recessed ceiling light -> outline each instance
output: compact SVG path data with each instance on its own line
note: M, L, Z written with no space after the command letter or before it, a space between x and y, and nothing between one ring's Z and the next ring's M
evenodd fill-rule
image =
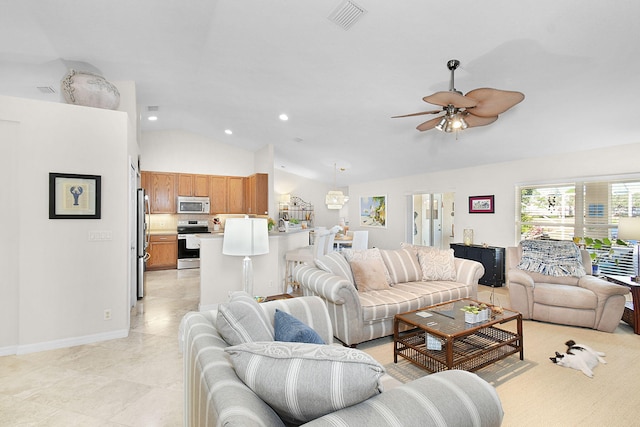
M158 119L158 117L154 115L150 116L148 118L149 121L157 121Z
M234 132L231 131L233 130L227 129L223 132L225 132L225 134L230 135Z
M279 119L283 121L287 121L289 119L287 115L283 113L279 115Z

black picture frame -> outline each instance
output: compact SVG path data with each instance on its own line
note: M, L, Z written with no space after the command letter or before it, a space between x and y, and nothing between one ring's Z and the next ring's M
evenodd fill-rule
M469 196L469 213L494 213L495 211L494 195L487 195L483 196Z
M97 175L90 175L63 173L49 173L49 219L101 219L101 176Z

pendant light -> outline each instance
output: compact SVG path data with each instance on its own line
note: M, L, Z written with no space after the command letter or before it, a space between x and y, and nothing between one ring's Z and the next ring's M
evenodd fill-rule
M334 162L334 189L328 192L325 198L325 202L328 209L340 209L349 201L349 197L344 195L342 192L337 189L337 166Z

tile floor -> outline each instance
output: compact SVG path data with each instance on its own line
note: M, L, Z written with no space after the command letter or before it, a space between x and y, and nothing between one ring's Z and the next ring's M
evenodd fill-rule
M183 404L182 357L178 347L178 325L184 313L197 309L199 294L199 269L148 272L146 282L147 296L132 309L131 328L129 337L87 345L15 356L0 357L0 426L108 426L154 426L182 426Z

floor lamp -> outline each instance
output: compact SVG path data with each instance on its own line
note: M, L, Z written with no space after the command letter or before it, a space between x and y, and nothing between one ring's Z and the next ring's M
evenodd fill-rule
M635 240L637 245L638 241L640 241L640 217L625 217L619 219L618 230L618 239L627 241L630 240ZM638 255L638 263L637 265L640 270L640 251L636 248ZM631 279L638 282L640 278L640 273Z
M243 290L253 297L253 270L251 256L267 254L269 251L269 242L267 218L253 218L245 217L243 218L230 218L225 221L223 247L222 251L224 255L238 256L243 256Z

